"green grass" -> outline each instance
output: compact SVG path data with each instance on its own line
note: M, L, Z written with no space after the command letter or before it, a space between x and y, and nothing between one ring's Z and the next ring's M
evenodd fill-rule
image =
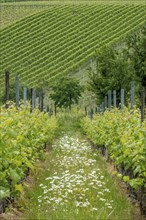
M104 46L114 44L121 41L129 34L138 29L144 24L145 18L145 8L143 5L129 4L126 5L122 4L79 4L56 4L52 3L44 12L40 12L36 14L25 18L13 25L1 30L1 66L0 79L4 88L4 74L6 69L10 71L11 75L11 83L14 79L16 74L20 75L21 83L30 87L35 86L39 86L40 83L47 82L55 79L55 77L61 74L64 75L70 73L74 73L80 67L94 57L95 50L100 50Z
M70 135L70 136L76 134L76 132L79 136L79 133L82 137L82 130L80 124L81 119L84 117L84 112L82 110L78 110L78 107L73 107L72 111L68 110L61 110L63 111L58 114L57 112L58 125L59 123L60 128L61 128L63 133Z
M87 146L89 149L79 153L73 150L61 150L59 146L60 142L56 143L57 147L52 150L48 155L47 161L45 165L45 171L38 180L31 192L29 190L29 200L26 200L25 208L26 208L22 219L37 220L48 220L46 219L55 220L89 220L87 219L96 220L94 219L102 220L106 219L117 220L133 220L134 208L129 203L126 197L121 193L123 193L118 186L117 183L107 171L106 163L101 159L97 152L90 150L89 144L84 140L79 139L81 147ZM74 140L67 139L70 148L74 147L75 143L79 136L74 136ZM53 186L51 182L54 178L54 185L59 187L58 189L50 190ZM57 204L54 198L59 199L63 200ZM100 181L99 187L95 180ZM76 153L80 157L76 160ZM63 177L67 173L69 178ZM66 183L61 190L61 185ZM89 163L92 157L93 163ZM70 162L73 157L74 163ZM80 184L77 183L77 178L80 182ZM72 193L68 190L73 190L73 193ZM90 175L93 171L94 175ZM77 205L77 201L81 204ZM55 177L60 178L55 180ZM79 178L78 174L82 177ZM70 178L71 174L73 178Z

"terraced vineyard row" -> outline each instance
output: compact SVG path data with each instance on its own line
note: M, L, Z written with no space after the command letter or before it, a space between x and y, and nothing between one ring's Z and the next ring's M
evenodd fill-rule
M76 3L78 4L83 3L90 4L94 4L98 3L103 4L114 4L112 3L121 4L132 4L130 3L135 4L145 4L145 0L121 0L123 1L119 0L89 0L91 1L85 0L78 0L80 1L76 0L36 0L26 1L20 0L22 1L12 0L0 0L0 3L6 4L9 3L7 4L18 5L16 4L21 5L19 4L23 5L25 4L32 5L32 3L36 5L36 4L38 5L42 4L44 5L53 4L51 3L56 4L60 3L65 4L72 4L70 3L76 4Z
M91 59L95 51L101 48L105 45L115 43L115 42L123 39L126 35L142 26L145 20L145 8L141 5L71 5L65 5L63 6L51 5L47 10L37 15L33 15L21 21L10 27L6 28L1 31L1 56L2 58L0 78L4 86L4 73L7 68L12 73L12 80L18 73L21 77L21 81L29 86L34 86L43 80L48 81L61 74L67 74L75 70L90 59Z

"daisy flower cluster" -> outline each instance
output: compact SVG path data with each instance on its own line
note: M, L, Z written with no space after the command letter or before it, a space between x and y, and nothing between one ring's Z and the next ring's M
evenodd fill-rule
M56 151L56 159L55 163L56 167L56 171L49 176L45 178L44 182L39 184L40 190L40 194L38 197L38 209L44 203L53 210L56 210L58 206L64 210L70 203L77 211L81 209L87 209L91 212L97 212L102 209L111 211L113 208L113 201L110 195L110 190L106 187L106 183L105 178L101 171L97 166L97 162L95 158L95 153L87 142L83 142L78 139L65 136L52 148Z

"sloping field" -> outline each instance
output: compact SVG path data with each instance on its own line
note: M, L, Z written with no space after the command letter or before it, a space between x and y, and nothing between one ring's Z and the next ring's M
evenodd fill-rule
M40 3L44 4L53 3L53 4L55 3L59 4L57 3L66 3L64 4L72 2L73 3L84 3L84 2L88 4L99 3L113 3L120 4L127 3L125 4L130 3L131 4L135 3L138 4L142 3L145 4L145 0L32 0L28 1L22 0L16 1L18 0L0 0L0 3L6 3L23 4L27 3L32 4L32 2L33 2L40 4Z
M13 0L0 0L0 10L0 29L5 28L3 27L9 26L20 20L24 18L42 11L46 9L51 5L57 4L61 5L65 4L77 4L75 5L82 4L90 5L97 4L142 4L146 4L145 1L146 0L89 0L49 0L43 1L45 0L40 1L36 0L28 1L18 1L20 2Z
M88 5L84 4L78 5L59 5L55 4L49 6L47 10L32 16L26 18L9 27L5 28L1 31L0 42L1 40L1 69L0 78L4 86L4 76L5 70L10 70L12 80L17 73L21 78L21 82L28 86L37 86L42 81L48 81L61 74L67 74L75 70L92 58L96 49L100 49L105 45L114 43L120 40L123 40L126 35L137 29L144 24L145 18L145 11L146 7L143 5L131 4L133 5L113 4L98 4Z

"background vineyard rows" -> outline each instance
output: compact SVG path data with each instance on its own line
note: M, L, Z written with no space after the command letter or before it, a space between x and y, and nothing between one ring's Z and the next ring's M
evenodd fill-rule
M20 20L33 14L35 14L46 9L47 9L47 5L38 5L32 4L34 5L23 4L25 5L15 4L8 3L6 4L1 4L0 7L0 13L1 17L0 22L0 29L2 29L15 23Z
M2 29L0 38L1 42L1 70L0 79L2 82L2 86L4 86L4 76L5 70L9 70L11 73L11 80L13 81L16 74L20 75L21 81L31 87L35 86L44 81L49 81L59 75L64 75L76 70L94 56L95 51L100 50L105 45L113 44L122 40L129 34L135 30L139 29L144 23L145 19L145 7L142 5L133 4L129 5L113 4L97 4L89 5L85 4L75 5L59 5L55 4L53 5L47 6L46 10L30 16L19 21L15 24Z
M75 0L34 0L28 1L22 0L18 1L14 0L0 0L0 3L13 3L11 4L15 3L22 4L28 3L26 4L31 4L31 2L35 2L36 5L36 3L41 4L39 3L47 4L51 4L53 1L53 5L55 3L59 4L57 3L73 3L71 2L76 3L76 2L79 3L84 3L88 4L92 3L90 4L101 3L105 4L110 3L108 4L115 3L121 4L125 3L123 4L131 3L129 4L133 3L138 4L140 3L145 4L145 0L121 0L123 1L115 0L89 0L91 1L87 0L79 0L81 1Z

